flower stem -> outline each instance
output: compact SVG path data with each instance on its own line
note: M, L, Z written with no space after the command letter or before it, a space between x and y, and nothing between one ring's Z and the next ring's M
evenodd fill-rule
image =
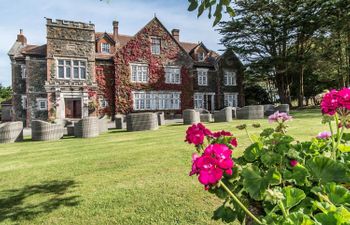
M285 208L281 200L280 202L279 200L278 204L283 214L284 218L287 218L288 217L288 213L287 213Z
M220 179L219 183L232 198L250 217L256 222L259 224L262 224L262 222L251 213L243 204L229 189Z
M337 156L338 147L341 141L344 131L344 124L341 129L340 134L338 131L337 138L337 142L335 148L333 150L333 156L334 158L332 159L336 160Z
M246 127L245 130L248 137L252 144L254 143L254 142L251 137Z
M332 125L330 120L328 123L329 124L329 128L331 133L332 147L332 151L333 149L332 154L332 158L335 159L336 143L335 144L334 133Z

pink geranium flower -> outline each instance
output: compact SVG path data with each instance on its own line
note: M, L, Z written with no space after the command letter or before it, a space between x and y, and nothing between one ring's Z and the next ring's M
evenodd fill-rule
M186 134L186 140L184 140L190 144L200 145L203 144L203 143L205 136L211 136L212 134L213 133L202 124L200 123L196 124L194 124L187 129Z
M331 132L327 131L322 131L324 132L320 132L317 136L318 139L327 139L331 137Z
M211 135L215 138L219 138L221 136L232 136L232 133L227 131L222 130L222 131L215 132Z
M341 107L345 109L350 110L350 89L348 88L344 88L342 89L336 93L337 103L338 101L339 107Z
M199 157L196 153L192 157L192 169L189 176L195 175L193 174L199 175L198 178L199 182L203 184L208 189L211 185L215 185L222 177L224 173L229 174L227 175L232 175L232 167L235 165L231 157L233 152L224 144L211 144L205 149L203 154Z
M279 123L284 122L291 120L292 120L292 116L290 116L286 113L283 112L281 113L278 111L268 117L268 120L270 123L277 122Z
M235 138L233 138L230 143L232 146L237 147L238 145L237 139Z
M337 109L340 105L339 104L339 98L338 91L334 90L331 90L331 91L325 94L322 99L321 104L321 109L323 114L331 115L331 116L335 114ZM345 95L345 93L341 93L341 95Z
M295 167L298 163L298 161L294 159L290 160L290 165L291 167Z

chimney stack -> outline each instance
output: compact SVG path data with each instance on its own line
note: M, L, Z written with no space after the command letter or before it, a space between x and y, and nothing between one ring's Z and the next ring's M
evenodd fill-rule
M172 29L172 31L171 32L173 37L178 41L180 41L179 38L179 34L180 30L178 29Z
M118 38L118 34L119 22L117 21L113 21L113 37L116 42Z
M15 41L20 42L22 43L22 45L26 45L27 44L27 40L23 33L23 31L24 30L20 29L20 32L17 36L17 40Z

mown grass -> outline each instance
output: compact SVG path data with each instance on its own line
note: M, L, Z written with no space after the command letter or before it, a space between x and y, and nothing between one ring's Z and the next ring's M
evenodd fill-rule
M195 177L189 177L190 164L193 147L184 143L184 134L187 126L174 124L162 127L156 131L139 132L111 131L97 138L87 139L66 138L62 140L53 142L32 142L28 140L22 143L0 145L0 224L119 224L124 225L137 224L167 224L221 224L211 220L212 213L221 202L204 190ZM316 110L293 112L295 119L290 123L289 133L300 140L306 140L314 136L320 131L327 128L320 122L320 113ZM235 126L242 123L252 124L257 122L261 123L263 128L270 127L266 120L250 121L242 121L236 120L230 123L214 123L206 125L213 130L229 130L237 135L239 146L234 155L240 155L243 149L248 146L249 141L244 132L237 130ZM257 133L261 130L250 128L251 133Z

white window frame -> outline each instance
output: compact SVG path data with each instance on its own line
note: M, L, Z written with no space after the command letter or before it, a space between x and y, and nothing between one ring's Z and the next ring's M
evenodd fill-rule
M238 93L236 92L226 92L228 93L224 93L224 106L226 106L237 107L238 103Z
M102 108L103 109L108 107L108 103L106 99L104 97L100 97L99 100L99 104L100 108Z
M27 100L27 96L26 95L22 95L21 98L21 102L22 108L26 110L27 108L28 103Z
M110 53L110 46L112 46L108 43L101 43L101 52L104 53Z
M180 67L176 66L166 66L165 69L165 83L170 84L181 84L181 71Z
M194 107L195 109L199 109L204 108L204 93L194 93Z
M131 82L136 83L148 83L149 79L149 68L147 64L134 63L130 63L130 68ZM136 71L133 70L133 67L136 67Z
M56 58L56 74L57 74L56 78L60 80L86 80L87 78L87 61L86 59L74 58ZM59 77L59 68L61 67L63 66L64 77ZM80 77L76 78L74 76L74 69L77 68L78 68L78 76ZM70 71L70 77L67 77L67 71ZM82 71L85 70L85 77L81 76L83 75ZM63 60L63 65L59 64L59 61ZM74 65L75 62L78 62L78 65ZM70 65L68 66L67 62L70 62Z
M205 53L203 52L199 53L198 52L197 57L198 61L202 61L201 62L205 60Z
M27 74L25 73L27 73L26 69L26 65L24 64L22 64L21 67L21 75L22 79L26 79L27 78Z
M236 86L236 72L232 70L225 69L223 70L224 78L224 85L227 86Z
M181 92L163 91L134 91L133 93L132 91L133 99L133 108L135 111L156 110L180 110L181 108Z
M159 37L151 37L151 53L157 55L159 55L161 51L161 38ZM160 42L158 43L154 43L153 40L156 40Z
M47 98L38 98L36 99L37 105L37 109L40 111L46 111L48 108L48 103ZM41 107L41 103L43 103L43 101L45 105L43 106L45 107Z
M208 69L200 68L198 68L197 71L198 86L208 86Z

